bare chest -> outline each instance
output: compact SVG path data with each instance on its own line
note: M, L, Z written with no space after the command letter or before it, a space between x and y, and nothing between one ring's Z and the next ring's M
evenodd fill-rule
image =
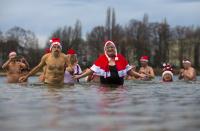
M65 61L63 59L59 58L55 59L56 58L52 59L54 58L50 59L49 58L46 62L47 68L49 70L53 70L64 71L65 67Z

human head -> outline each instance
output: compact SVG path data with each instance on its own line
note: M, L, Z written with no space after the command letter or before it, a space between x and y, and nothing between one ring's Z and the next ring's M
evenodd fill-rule
M54 55L58 55L61 51L62 47L60 41L60 39L58 38L52 38L52 40L50 40L51 44L50 47L50 51L53 52Z
M76 50L70 49L67 51L68 60L72 66L73 65L76 63L78 63L77 55L75 51Z
M169 82L173 81L173 73L172 72L173 70L171 65L167 63L168 64L164 63L163 66L162 80L165 82Z
M110 41L107 41L104 46L104 52L109 62L111 59L111 58L115 58L115 60L118 60L117 54L117 50L115 45L114 42Z
M169 82L173 81L173 73L170 71L164 71L162 74L162 80L165 82Z
M11 51L13 52L10 52L8 57L11 59L12 59L16 58L17 54L15 51Z
M187 59L183 59L182 63L184 68L185 69L189 69L187 68L191 67L191 61Z
M149 57L147 56L141 56L140 61L142 67L143 65L143 67L148 65Z

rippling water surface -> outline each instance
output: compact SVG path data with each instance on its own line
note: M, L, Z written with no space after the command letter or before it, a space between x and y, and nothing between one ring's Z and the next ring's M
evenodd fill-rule
M150 131L200 131L200 81L192 82L177 81L170 83L161 83L158 76L154 81L145 82L135 81L126 81L124 87L120 88L109 88L101 87L98 85L83 83L72 86L67 86L54 88L45 86L37 83L37 78L35 77L30 78L29 84L7 84L4 82L5 78L0 76L0 131L72 131Z

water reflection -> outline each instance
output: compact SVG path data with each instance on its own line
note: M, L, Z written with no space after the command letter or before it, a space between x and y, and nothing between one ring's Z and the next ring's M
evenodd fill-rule
M4 131L17 131L26 130L30 131L41 130L41 131L52 130L63 131L67 130L100 131L130 131L136 130L137 131L162 130L181 130L199 130L200 112L200 89L198 81L194 83L178 82L169 83L153 82L147 82L143 83L139 82L129 82L124 83L128 86L116 88L112 86L108 87L83 83L72 86L66 85L62 87L51 87L36 83L23 85L7 84L4 83L0 84L0 129Z

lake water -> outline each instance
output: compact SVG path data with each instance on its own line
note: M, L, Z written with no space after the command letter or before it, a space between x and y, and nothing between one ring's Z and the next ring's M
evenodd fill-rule
M164 83L160 82L160 77L158 77L153 81L146 82L134 81L126 81L123 88L107 88L92 84L85 83L77 84L73 86L65 86L62 88L48 87L37 83L37 77L31 77L29 80L29 84L9 84L5 83L5 77L0 77L0 130L3 131L200 131L200 77L198 77L198 81L194 82L187 82L175 80L175 82L169 83Z

